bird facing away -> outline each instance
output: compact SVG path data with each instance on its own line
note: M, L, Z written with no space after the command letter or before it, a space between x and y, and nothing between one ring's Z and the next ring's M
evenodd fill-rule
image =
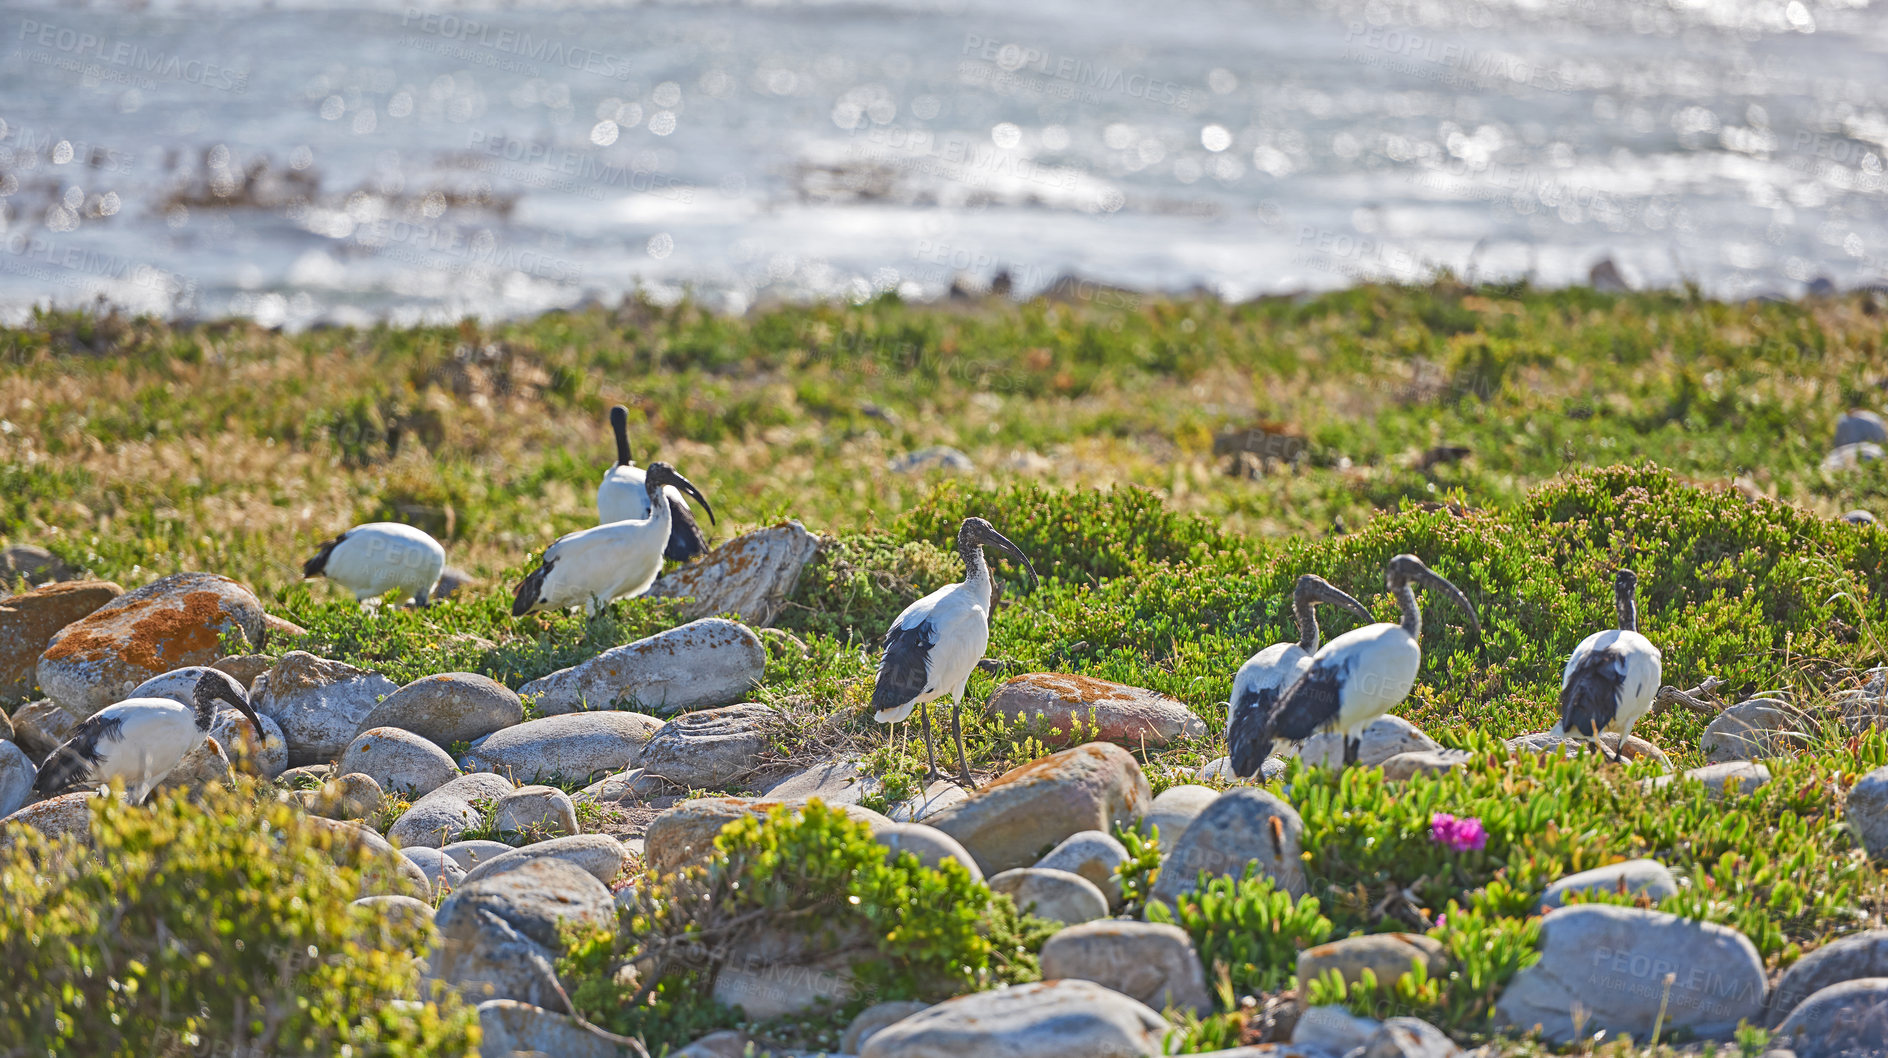
M875 722L893 724L906 720L917 707L924 733L929 769L926 782L939 777L926 703L948 694L952 697L952 730L960 766L957 781L970 789L975 785L968 766L961 729L960 709L967 681L988 645L992 582L983 548L990 545L1025 565L1034 584L1037 575L1025 553L984 519L972 516L962 522L955 543L966 568L965 580L939 589L909 605L894 621L885 636L871 702Z
M1636 574L1629 569L1619 569L1613 583L1618 627L1589 635L1574 649L1565 669L1560 697L1560 721L1551 731L1597 745L1600 732L1617 731L1623 748L1634 723L1648 712L1662 677L1662 658L1660 650L1636 630ZM1619 749L1611 751L1615 762L1624 762Z
M266 736L240 685L226 674L212 669L200 678L193 692L194 709L170 698L132 698L112 704L79 724L71 738L54 749L38 772L34 788L45 797L75 786L123 780L132 803L142 802L185 756L203 743L214 723L217 701L227 702L248 719L260 743Z
M599 524L647 518L651 510L648 490L644 487L645 471L635 465L628 442L627 427L628 412L625 406L617 405L611 409L611 420L617 451L617 462L605 474L596 494ZM709 545L682 493L672 486L662 490L672 516L671 530L663 556L667 560L685 563L709 550Z
M642 519L617 521L564 535L546 549L540 566L519 583L511 612L514 618L542 610L585 606L587 616L595 616L616 599L644 594L660 573L673 524L672 507L668 503L651 502L651 513ZM651 499L661 496L664 488L672 485L700 503L713 521L714 512L699 490L667 463L657 462L648 467L643 486Z
M1299 679L1282 694L1265 723L1251 736L1261 761L1275 738L1302 742L1320 730L1343 732L1345 766L1356 763L1361 742L1358 732L1402 701L1412 689L1421 658L1421 618L1413 586L1418 583L1441 592L1465 613L1472 634L1480 636L1479 618L1464 593L1412 555L1402 554L1389 561L1385 584L1397 600L1402 616L1400 623L1376 623L1342 634L1317 651Z
M322 544L318 553L303 565L304 578L325 576L350 591L363 603L397 588L419 606L426 606L444 568L445 552L441 544L419 528L399 523L379 522L359 525Z
M1262 649L1243 664L1234 679L1228 714L1227 742L1233 768L1242 778L1257 774L1271 746L1272 739L1256 739L1278 698L1309 668L1321 641L1314 607L1320 603L1335 605L1369 622L1372 618L1370 611L1354 598L1313 573L1299 577L1292 596L1294 617L1300 634L1298 642L1280 642Z

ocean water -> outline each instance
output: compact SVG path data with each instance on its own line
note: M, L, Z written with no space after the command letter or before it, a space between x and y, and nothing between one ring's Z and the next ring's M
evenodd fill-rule
M1604 259L1632 286L1692 284L1734 298L1888 282L1888 14L1861 0L1671 0L1663 3L1539 0L1112 0L780 2L545 4L133 3L0 5L0 318L99 300L175 317L250 316L272 325L506 317L643 293L740 311L771 299L944 296L954 283L1110 299L1126 290L1206 290L1234 299L1436 273L1577 284Z

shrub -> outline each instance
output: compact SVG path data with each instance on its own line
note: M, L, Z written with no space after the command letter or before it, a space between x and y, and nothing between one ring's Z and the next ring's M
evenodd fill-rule
M192 800L160 793L147 807L130 806L115 796L91 802L94 853L19 826L8 832L14 843L0 855L0 953L10 981L0 992L0 1037L8 1054L118 1056L197 1053L330 1056L341 1053L412 1058L472 1055L477 1048L476 1016L449 992L425 993L417 953L429 946L422 927L350 906L360 890L368 852L333 848L334 836L247 783L233 792L212 785Z
M1328 939L1333 923L1320 913L1319 901L1313 895L1297 898L1277 889L1271 877L1257 874L1257 864L1249 864L1243 878L1201 876L1198 889L1179 898L1173 909L1158 900L1146 906L1147 921L1177 924L1191 936L1210 981L1226 975L1235 994L1256 994L1283 988L1294 972L1297 952Z

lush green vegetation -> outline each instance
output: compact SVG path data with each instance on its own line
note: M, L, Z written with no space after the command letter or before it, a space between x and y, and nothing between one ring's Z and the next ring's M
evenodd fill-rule
M133 1056L215 1053L328 1056L342 1053L389 1058L466 1058L477 1053L477 1018L450 993L433 994L421 977L431 927L408 916L379 914L351 905L366 879L391 874L357 846L344 844L265 792L245 785L231 792L213 786L195 800L160 793L149 806L130 806L119 797L97 798L91 804L92 855L23 827L8 829L11 847L0 853L0 959L7 968L8 987L0 990L0 1034L11 1054Z

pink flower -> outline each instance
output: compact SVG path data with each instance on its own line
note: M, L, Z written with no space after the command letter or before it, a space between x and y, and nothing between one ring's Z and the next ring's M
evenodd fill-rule
M1437 813L1431 819L1431 840L1456 852L1475 850L1479 851L1485 847L1487 834L1479 818L1475 817L1458 818L1446 813Z

